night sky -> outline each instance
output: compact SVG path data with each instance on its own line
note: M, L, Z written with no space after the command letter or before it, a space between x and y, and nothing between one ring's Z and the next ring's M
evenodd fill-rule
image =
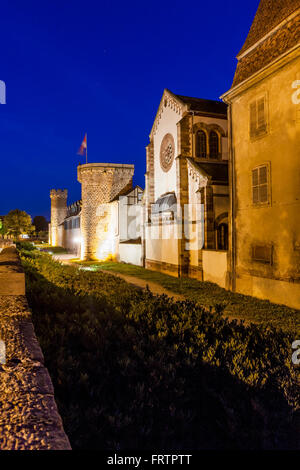
M13 1L1 3L0 22L1 59L0 68L0 80L5 81L7 89L7 105L0 105L1 170L0 216L15 208L25 210L33 216L43 215L49 218L50 208L49 192L51 188L68 188L70 203L80 198L80 185L77 181L77 165L86 161L76 154L86 131L88 134L88 162L134 163L135 167L134 183L144 187L145 159L145 147L149 141L149 134L164 88L168 88L175 93L203 98L216 99L230 88L236 64L236 57L246 37L260 0L223 0L205 1L159 0L143 1L63 0Z

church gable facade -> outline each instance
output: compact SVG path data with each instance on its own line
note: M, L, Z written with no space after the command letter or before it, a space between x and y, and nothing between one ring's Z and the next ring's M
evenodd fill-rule
M227 112L226 105L220 102L176 95L165 89L150 135L150 142L147 148L147 165L145 199L146 206L145 223L145 267L180 276L187 276L218 281L222 285L226 286L226 257L228 226L228 213L229 195L228 191ZM221 273L216 266L214 273L210 267L210 258L218 256L223 258Z

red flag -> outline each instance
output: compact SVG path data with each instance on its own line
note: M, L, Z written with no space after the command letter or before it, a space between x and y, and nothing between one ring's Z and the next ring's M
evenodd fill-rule
M78 151L78 154L83 156L87 156L87 134L85 134L84 138L80 147Z

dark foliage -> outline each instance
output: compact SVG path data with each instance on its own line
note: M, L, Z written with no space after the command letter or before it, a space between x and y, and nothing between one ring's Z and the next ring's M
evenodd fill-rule
M255 325L248 326L222 319L219 308L208 312L191 301L174 302L165 296L154 296L150 293L137 290L120 279L105 273L84 271L77 268L62 266L47 255L34 252L23 252L23 264L26 270L28 299L32 309L35 327L54 385L56 398L66 431L74 449L109 449L113 450L136 449L176 450L209 449L276 449L297 447L297 424L299 409L299 387L296 370L291 363L291 342L295 339L282 331Z

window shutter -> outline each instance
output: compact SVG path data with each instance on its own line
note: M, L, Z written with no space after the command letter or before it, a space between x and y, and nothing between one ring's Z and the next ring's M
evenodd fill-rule
M266 184L259 186L259 200L261 203L265 203L268 202L268 188L267 184Z
M252 171L252 182L253 186L258 186L259 182L258 171L260 170L257 168Z
M267 166L263 166L259 168L259 183L260 187L259 192L259 199L261 203L269 202L268 201L268 183Z
M267 166L262 166L258 169L259 171L259 184L267 184Z
M256 107L256 102L254 102L250 104L250 133L252 136L255 135L256 131L257 118Z
M253 204L255 204L259 203L259 188L258 184L259 178L258 169L254 169L252 172L252 196Z
M252 247L252 260L258 262L269 264L271 265L273 262L273 246L271 245L255 245L253 246Z
M265 100L266 99L262 98L258 100L257 105L257 130L260 131L264 131L266 128L265 108Z
M259 202L259 187L257 186L258 187L253 187L253 204L258 204Z
M269 185L268 166L264 165L259 167L252 170L252 198L253 204L268 203L269 199Z
M253 137L259 136L267 131L267 126L266 105L266 96L258 99L250 103L250 136Z

